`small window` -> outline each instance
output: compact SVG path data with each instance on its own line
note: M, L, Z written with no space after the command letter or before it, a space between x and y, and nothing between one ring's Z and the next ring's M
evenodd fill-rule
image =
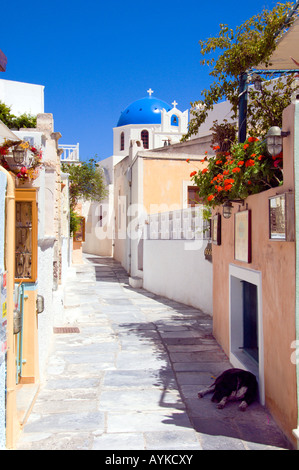
M120 149L121 151L124 150L124 132L122 132L120 138Z
M171 125L174 126L178 126L179 124L179 120L178 116L174 115L172 115L171 120Z
M197 204L201 204L202 203L202 199L198 197L198 188L195 186L188 186L188 205L192 207L193 207Z
M149 134L147 130L143 130L141 133L141 141L142 139L144 149L148 149L149 147Z

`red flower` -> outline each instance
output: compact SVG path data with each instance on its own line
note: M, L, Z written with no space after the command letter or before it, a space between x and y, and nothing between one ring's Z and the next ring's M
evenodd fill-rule
M22 167L20 171L20 172L22 175L26 175L28 170L27 169L26 167Z
M224 170L223 173L223 175L228 175L229 174L229 170Z
M218 146L214 146L213 149L214 150L219 150L220 148L219 144Z
M255 164L254 160L250 159L247 161L246 160L245 166L248 167L256 165Z
M255 137L252 137L252 136L248 138L248 142L254 142L259 141L259 139Z
M246 150L249 146L249 144L244 144L243 148Z
M190 177L192 177L198 173L195 171L193 171L190 175Z
M244 163L244 161L239 161L238 164L238 166L242 166Z
M232 171L232 172L236 173L241 171L240 168L236 167L237 168L233 168Z
M258 160L262 160L262 158L264 158L263 154L262 156L261 154L258 158Z
M208 172L208 169L206 168L202 170L202 174L204 174Z
M217 159L216 164L221 164L222 162L222 160L218 160Z
M190 158L187 158L186 161L188 164L190 160Z
M212 201L210 200L214 199L215 196L213 195L209 195L207 198L208 201Z
M8 154L8 148L6 147L0 147L0 155L4 155L3 156Z

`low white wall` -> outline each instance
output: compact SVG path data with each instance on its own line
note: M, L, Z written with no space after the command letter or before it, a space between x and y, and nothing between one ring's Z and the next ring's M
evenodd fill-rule
M207 314L212 315L213 309L212 263L206 260L204 256L204 251L207 244L207 240L144 240L143 277L143 287L149 291L165 297L199 309Z
M37 319L38 321L38 333L39 355L39 363L41 380L44 377L46 364L50 348L53 331L53 320L54 316L53 307L53 272L54 250L54 242L55 240L52 236L44 239L39 239L38 254L38 294L44 296L44 311L38 315Z

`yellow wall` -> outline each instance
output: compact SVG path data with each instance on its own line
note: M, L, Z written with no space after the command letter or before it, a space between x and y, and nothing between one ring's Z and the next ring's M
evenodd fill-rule
M22 367L22 376L19 383L24 384L37 383L39 380L39 365L38 342L38 320L36 310L36 306L37 290L27 290L25 285L24 295L25 295L24 303L23 326L23 358L25 361Z

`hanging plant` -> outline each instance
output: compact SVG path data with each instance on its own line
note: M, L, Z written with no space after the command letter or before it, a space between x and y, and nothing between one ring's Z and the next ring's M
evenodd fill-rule
M39 173L39 169L42 164L42 151L31 145L26 141L18 142L20 141L5 140L3 144L0 147L0 157L1 159L0 164L8 171L14 173L19 181L24 182L36 179Z
M214 157L208 159L207 156L200 161L207 165L204 169L191 172L190 177L197 184L199 196L207 207L214 207L222 204L227 201L240 200L244 200L250 195L281 185L283 181L283 158L282 154L272 157L267 152L265 142L260 142L258 138L254 137L249 137L245 143L233 143L229 152L220 152L220 146L213 147L216 153Z

